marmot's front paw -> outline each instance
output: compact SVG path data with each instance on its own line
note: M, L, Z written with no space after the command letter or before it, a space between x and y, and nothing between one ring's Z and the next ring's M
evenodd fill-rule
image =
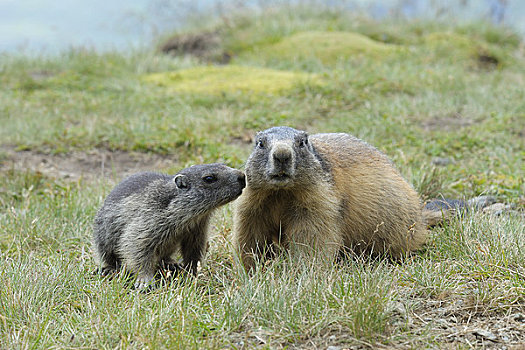
M139 275L136 280L134 286L134 288L138 290L142 290L151 285L153 281L154 277L153 275Z
M106 266L106 267L99 268L97 271L98 274L104 277L106 277L115 274L117 270L116 269L116 268L110 266Z
M169 272L176 273L180 272L183 268L182 268L181 264L173 260L162 260L161 263L161 269Z

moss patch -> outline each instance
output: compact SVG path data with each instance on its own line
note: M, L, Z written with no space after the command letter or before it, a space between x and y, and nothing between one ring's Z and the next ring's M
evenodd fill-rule
M226 66L203 66L171 72L159 73L152 74L145 76L144 80L165 87L172 92L178 92L216 95L223 93L245 92L254 93L281 94L303 84L317 85L321 84L321 79L315 75L300 72L284 71L262 68L231 65Z
M279 42L261 49L257 54L261 54L270 58L301 59L308 59L315 58L326 64L330 64L335 63L338 59L353 56L359 54L364 54L378 57L387 53L397 51L400 47L392 45L379 42L361 34L350 32L336 31L332 32L328 31L307 31L297 33L285 38Z
M456 61L485 63L497 65L505 63L508 59L507 55L503 53L501 49L483 41L478 38L474 38L461 34L449 32L435 32L425 36L422 43L424 47L428 48L434 59L446 59Z

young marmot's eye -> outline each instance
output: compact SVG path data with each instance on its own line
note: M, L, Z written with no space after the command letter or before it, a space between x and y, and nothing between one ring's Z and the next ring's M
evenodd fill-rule
M214 175L209 175L204 177L203 176L203 181L207 183L212 183L217 181L218 180L216 176Z
M304 146L308 144L308 140L306 139L301 139L299 143L299 147L303 148Z
M264 148L264 142L261 140L260 139L257 143L257 147L262 148Z

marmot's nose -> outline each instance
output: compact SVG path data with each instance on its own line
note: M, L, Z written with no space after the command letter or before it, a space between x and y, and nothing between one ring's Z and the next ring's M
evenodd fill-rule
M273 159L279 164L283 165L287 164L290 160L291 158L291 154L289 150L283 149L279 149L273 153Z

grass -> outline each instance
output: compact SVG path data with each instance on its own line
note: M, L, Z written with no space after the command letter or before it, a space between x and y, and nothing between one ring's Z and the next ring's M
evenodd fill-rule
M396 52L397 48L395 45L391 45L375 41L364 35L358 33L338 31L303 31L284 38L278 42L255 49L246 56L252 56L263 57L267 60L307 60L313 58L326 65L333 64L339 60L362 54L369 58L378 59L385 55Z
M245 94L262 94L278 95L284 92L292 90L299 85L306 85L310 83L317 86L321 83L319 78L305 73L273 70L265 68L248 67L229 65L224 67L208 66L197 67L166 73L156 73L145 76L144 80L162 87L166 90L174 93L189 94L214 95L242 93Z
M482 23L448 25L432 22L372 22L343 12L282 9L277 12L236 16L221 30L223 49L234 53L234 64L220 68L189 57L167 57L153 52L105 53L76 49L51 57L30 57L4 54L0 60L0 146L51 156L105 150L173 155L172 171L190 164L221 161L240 169L250 151L250 134L274 125L288 125L314 132L348 132L363 138L386 153L426 199L438 196L467 197L489 193L519 209L499 216L473 211L434 229L425 249L401 264L353 258L331 267L316 262L300 263L284 255L260 267L251 277L241 271L231 251L231 207L219 209L212 225L213 236L208 257L197 279L177 279L147 294L132 291L124 275L108 281L93 275L95 267L90 248L92 218L114 182L107 179L73 181L31 169L15 171L8 156L1 154L0 187L0 348L303 348L350 347L453 348L511 346L524 342L522 316L525 312L525 219L523 215L525 139L525 68L522 43L514 33ZM349 38L389 53L356 49ZM492 332L499 344L477 335L476 328ZM443 168L432 164L435 157L449 158L451 162ZM181 73L182 85L162 79ZM159 77L163 84L148 83L144 77ZM494 57L498 64L484 62L479 55ZM323 84L302 78L316 76Z

